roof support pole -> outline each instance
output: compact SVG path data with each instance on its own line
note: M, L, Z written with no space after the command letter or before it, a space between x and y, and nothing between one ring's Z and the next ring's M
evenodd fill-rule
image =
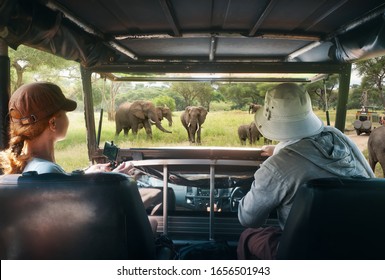
M348 100L349 90L351 71L351 64L344 64L339 75L339 89L337 107L336 114L335 127L344 133L345 127L347 108L347 104Z
M0 151L8 147L9 137L8 130L9 132L9 127L8 106L10 94L10 60L8 54L8 45L4 40L0 38L0 119Z
M96 154L97 147L96 134L95 122L92 90L91 76L92 72L88 70L81 66L80 65L80 70L81 74L83 90L84 109L85 115L85 121L87 132L87 144L88 150L89 160L92 161L92 156Z
M168 233L168 205L169 201L168 192L168 180L169 176L168 171L168 165L165 164L163 167L163 234L167 235Z
M215 190L215 165L210 165L210 204L209 209L210 207L209 218L209 240L215 240L214 237L214 224L215 200L214 194Z

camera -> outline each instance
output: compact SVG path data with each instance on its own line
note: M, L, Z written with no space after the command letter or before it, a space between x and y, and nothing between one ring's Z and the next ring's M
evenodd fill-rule
M117 158L119 151L119 147L114 144L112 140L111 142L105 142L104 148L103 151L103 155L107 157L110 163L112 169L116 167L117 165Z

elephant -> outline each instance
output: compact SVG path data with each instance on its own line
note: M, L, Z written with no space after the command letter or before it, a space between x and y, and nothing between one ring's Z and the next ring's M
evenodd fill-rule
M374 173L376 164L379 162L382 168L383 172L383 176L385 177L385 140L384 142L385 136L385 126L380 126L373 130L370 135L368 141L368 148L369 164L373 171Z
M247 140L248 140L249 144L255 144L256 141L259 141L260 137L262 136L257 127L255 123L256 122L252 122L249 124L240 125L238 128L238 135L242 145L245 145Z
M124 135L128 135L129 130L132 129L132 132L135 136L140 128L140 127L144 127L148 138L152 140L152 134L151 123L154 123L158 129L166 133L171 133L171 131L166 130L160 123L156 108L152 102L143 100L139 100L132 103L124 103L120 105L117 111L115 116L116 132L117 137L122 130L124 131Z
M260 105L255 103L251 103L249 106L249 114L251 113L255 114L253 113L256 113L257 110L263 106Z
M197 144L201 144L201 131L202 125L204 122L208 113L208 112L204 107L200 106L187 106L184 111L181 115L181 121L186 130L187 130L188 136L190 143L195 143L195 134L196 136L196 140Z
M170 109L166 106L155 106L156 110L159 121L161 122L163 119L164 118L168 120L168 124L171 128L172 124L172 113ZM138 126L138 129L142 129L144 126L141 122ZM153 125L156 123L150 123Z
M173 122L172 119L172 113L170 109L166 105L164 106L156 106L156 109L159 121L162 121L163 119L164 118L168 120L168 124L171 128Z

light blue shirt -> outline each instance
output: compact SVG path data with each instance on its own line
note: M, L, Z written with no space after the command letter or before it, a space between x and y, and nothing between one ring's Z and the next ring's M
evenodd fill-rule
M282 148L275 154L262 163L254 175L254 181L251 186L250 190L240 202L238 210L238 217L241 224L246 227L252 227L256 228L263 225L271 212L276 210L280 227L283 229L290 211L297 189L304 183L312 179L328 177L346 177L359 176L373 179L374 175L367 161L354 143L350 139L337 129L332 127L325 127L321 133L290 144Z
M32 158L27 164L22 172L35 171L39 174L50 173L66 173L62 167L57 164L50 161L39 158Z

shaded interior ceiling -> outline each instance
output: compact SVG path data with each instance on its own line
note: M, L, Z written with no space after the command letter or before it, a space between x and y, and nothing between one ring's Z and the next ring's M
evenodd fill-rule
M21 0L3 0L0 4L0 36L13 48L23 44L53 53L60 56L77 61L90 70L101 73L113 73L106 76L119 80L118 73L141 75L145 73L159 74L182 73L219 73L248 73L241 78L250 77L250 73L279 73L278 78L283 73L311 73L318 76L303 79L313 80L321 74L340 72L344 64L371 57L385 54L385 3L381 0L364 1L360 0L341 0L337 1L325 0L205 0L93 0L59 0L55 1Z

